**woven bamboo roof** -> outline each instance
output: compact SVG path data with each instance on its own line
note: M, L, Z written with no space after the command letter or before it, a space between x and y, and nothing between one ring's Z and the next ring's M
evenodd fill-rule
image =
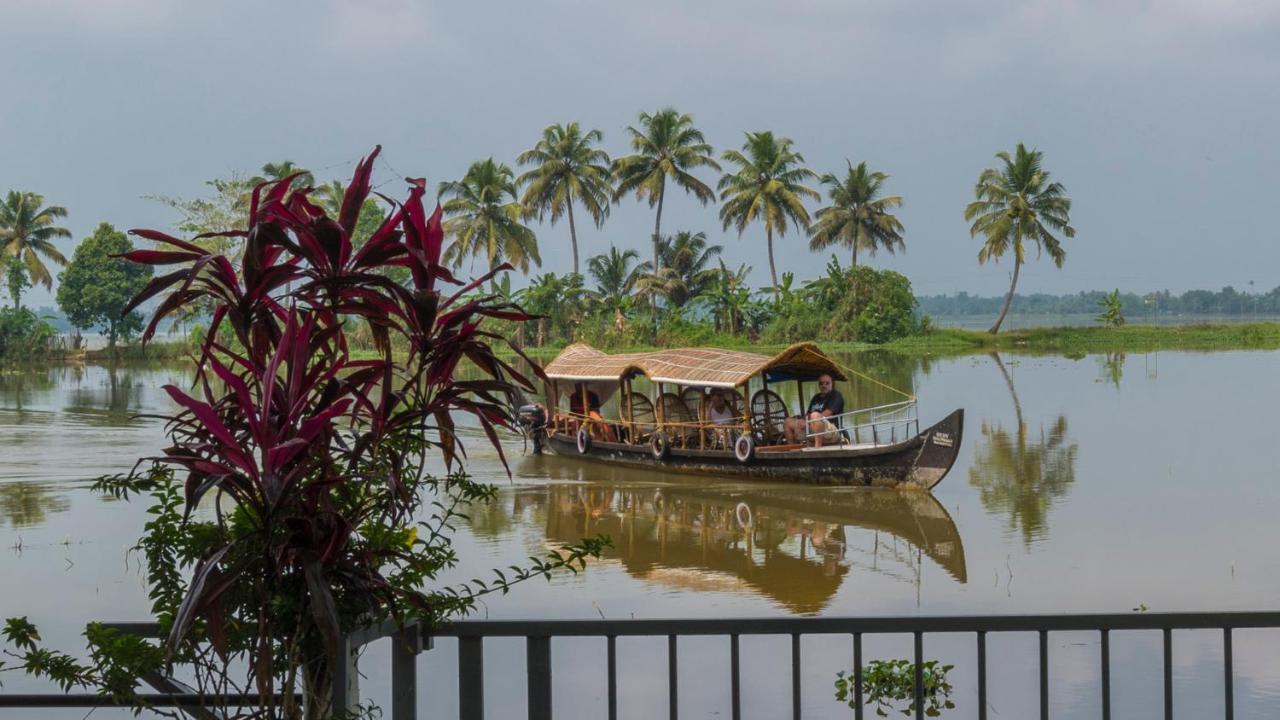
M640 373L655 382L667 382L676 384L732 388L743 384L752 377L766 371L771 375L811 379L824 372L839 380L846 379L835 362L828 358L814 343L798 343L773 356L743 351L711 348L689 348L609 355L579 342L567 347L544 368L548 378L578 381L606 380L615 381Z

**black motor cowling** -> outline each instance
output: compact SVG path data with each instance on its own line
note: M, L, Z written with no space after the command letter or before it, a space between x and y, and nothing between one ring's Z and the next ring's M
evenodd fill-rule
M546 435L547 415L545 409L539 404L527 404L519 407L516 416L517 421L524 433L532 442L534 455L541 454Z

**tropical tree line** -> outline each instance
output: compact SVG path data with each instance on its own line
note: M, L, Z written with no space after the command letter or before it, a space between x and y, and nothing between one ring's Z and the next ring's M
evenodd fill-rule
M1118 296L1124 315L1132 321L1152 320L1168 316L1280 316L1280 286L1267 290L1238 289L1230 285L1218 290L1192 290L1180 293L1163 290L1148 293L1120 292ZM1014 300L1022 313L1049 316L1094 314L1108 292L1100 290L1058 295L1042 293L1017 294ZM962 292L954 294L918 296L920 312L936 317L991 316L1000 312L1005 297L980 296Z

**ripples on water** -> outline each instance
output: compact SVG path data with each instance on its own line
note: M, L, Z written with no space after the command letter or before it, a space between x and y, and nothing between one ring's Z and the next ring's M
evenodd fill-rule
M460 581L599 532L614 539L607 556L580 575L527 585L480 608L487 617L635 617L1094 611L1259 609L1280 602L1280 568L1277 563L1280 457L1270 396L1275 354L1233 352L1210 354L905 358L885 353L850 355L841 360L920 396L921 422L965 406L969 422L958 464L933 495L688 479L590 464L570 458L524 456L518 438L505 443L512 478L478 432L465 433L471 474L502 489L495 505L474 510L456 537L464 564L445 580ZM170 410L162 383L187 383L184 369L128 366L43 369L0 373L0 577L23 578L0 595L0 613L39 616L51 642L75 648L85 620L144 618L146 603L136 567L126 566L123 553L142 527L141 506L104 502L84 488L96 475L123 471L162 447L161 422L140 416ZM1097 638L1062 633L1052 646L1054 717L1096 717ZM1114 639L1117 717L1159 716L1159 638L1139 634ZM1272 633L1241 633L1236 640L1238 717L1271 716L1280 703L1280 667ZM1179 707L1194 716L1213 717L1220 702L1220 640L1181 632L1174 637ZM992 644L993 704L1005 718L1034 712L1034 638L1013 636ZM806 717L842 717L829 698L834 670L849 662L845 644L816 640L806 647ZM762 638L745 654L756 713L785 712L785 682L771 690L786 648ZM627 661L629 677L664 689L663 648L636 642ZM972 641L930 639L929 654L958 664L953 681L970 698ZM597 692L580 693L558 681L556 696L569 716L589 714ZM682 668L724 667L719 649L692 641ZM595 665L562 670L576 655L557 646L557 678L590 677ZM875 385L842 387L850 403L880 401ZM867 651L906 657L910 644L888 637ZM446 671L425 693L448 699L454 691ZM686 716L709 714L715 703L690 697ZM713 694L719 680L694 677L681 682ZM373 656L369 692L385 693ZM627 707L642 715L653 699L637 695ZM445 649L422 662L445 666ZM494 712L520 710L497 699Z

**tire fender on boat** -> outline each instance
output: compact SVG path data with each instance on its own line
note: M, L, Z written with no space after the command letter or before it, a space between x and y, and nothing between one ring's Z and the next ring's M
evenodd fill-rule
M754 440L751 435L743 434L738 437L734 444L734 455L738 462L745 464L750 463L754 457Z
M650 445L651 454L656 461L666 461L670 454L670 441L665 432L659 431L651 436Z
M753 515L750 506L744 502L739 502L735 509L735 514L737 522L742 529L750 529L754 527Z
M592 439L591 435L587 428L584 427L579 429L576 438L576 448L579 454L586 454L591 450Z

